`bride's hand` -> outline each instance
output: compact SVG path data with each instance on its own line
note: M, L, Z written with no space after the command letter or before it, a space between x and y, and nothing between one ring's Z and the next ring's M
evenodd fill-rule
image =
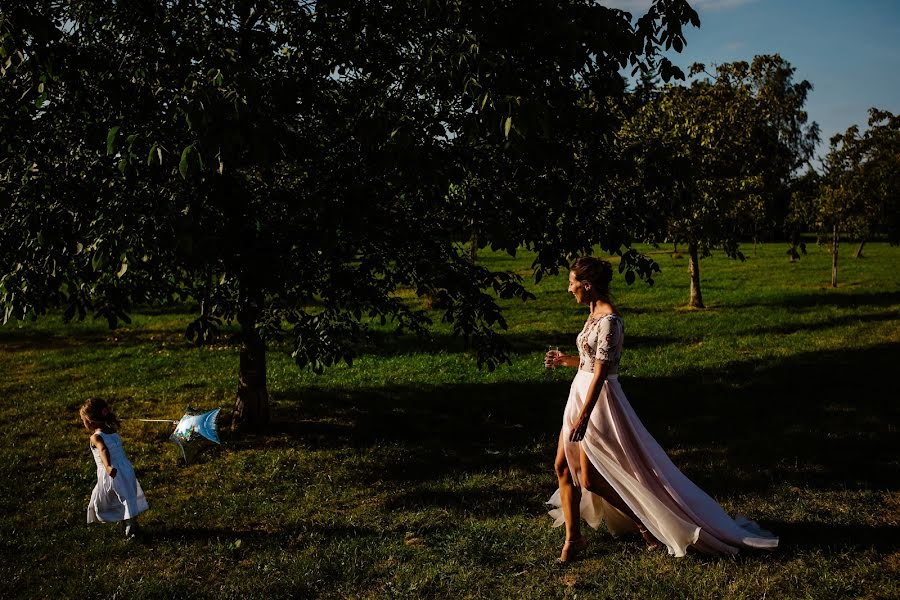
M590 421L590 415L582 412L571 430L570 439L571 442L579 442L583 440Z
M563 360L566 355L560 351L548 351L545 356L544 364L546 368L555 368L559 366L564 366L564 362Z

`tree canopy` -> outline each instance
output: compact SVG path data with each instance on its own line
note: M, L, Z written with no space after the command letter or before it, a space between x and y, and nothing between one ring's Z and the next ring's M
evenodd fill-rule
M491 271L468 261L456 233L467 208L453 190L462 185L482 203L479 243L510 252L523 245L537 251L536 274L554 271L598 242L606 251L624 253L624 266L647 277L653 264L624 248L629 238L623 222L610 218L628 208L602 192L616 119L609 107L624 91L620 68L637 65L661 44L681 49L686 23L700 24L685 0L657 0L633 25L630 14L590 2L296 2L287 0L117 3L80 0L66 3L21 2L0 16L3 67L0 176L0 298L6 319L34 318L62 306L67 318L104 317L115 327L137 304L196 299L201 309L186 333L200 343L212 338L222 320L240 323L242 346L236 417L257 426L269 419L265 375L265 339L289 340L297 364L320 370L340 360L352 361L372 319L425 335L429 318L395 293L406 288L433 298L456 333L473 341L480 362L491 368L509 358L496 330L506 327L496 299L529 296L516 274ZM659 65L665 79L680 72L665 58Z
M830 141L830 150L825 161L825 173L816 194L808 194L797 199L795 211L805 216L807 222L814 226L821 239L830 239L833 257L832 286L837 286L837 267L839 240L842 235L864 242L876 235L884 235L891 244L900 244L900 116L872 107L869 111L868 128L861 134L858 125L851 126L844 133L833 136Z
M807 118L802 109L810 84L792 84L793 68L777 55L756 57L753 62L722 63L709 74L703 64L691 66L692 81L689 86L667 85L650 101L645 103L625 122L619 134L625 164L630 167L617 182L617 189L625 197L640 197L645 206L633 226L649 242L666 240L687 245L690 256L691 284L689 306L703 307L698 260L717 246L732 258L743 258L738 245L758 231L761 225L772 220L773 199L788 193L793 170L808 161L817 138L817 126L805 126Z

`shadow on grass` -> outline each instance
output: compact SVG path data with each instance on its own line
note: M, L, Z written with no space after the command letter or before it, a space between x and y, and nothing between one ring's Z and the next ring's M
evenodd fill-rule
M196 346L184 336L183 329L155 329L123 326L116 329L104 329L76 332L63 336L57 331L47 331L8 327L0 329L0 353L25 350L36 351L54 351L93 347L109 349L149 346L190 349ZM370 333L370 342L361 346L362 354L383 357L416 354L458 354L472 351L463 338L446 333L432 333L427 339L408 334L398 334L388 331L375 330ZM572 333L569 329L549 332L537 332L533 334L503 334L503 338L510 346L513 353L526 353L544 351L551 345L566 347L572 345ZM679 338L668 337L628 336L628 348L656 347L685 341ZM220 336L212 346L217 348L224 346L238 348L239 344L233 336L235 330L231 327L223 327ZM289 343L270 342L268 352L289 354L293 348ZM185 320L185 328L189 321Z
M900 474L895 460L899 439L893 427L898 415L891 365L900 364L900 344L893 343L853 352L839 350L801 354L782 361L733 363L717 371L699 371L675 378L623 379L623 386L638 414L663 447L672 450L675 463L699 485L718 498L741 493L757 494L779 484L826 490L865 489L900 490ZM360 484L420 483L473 474L495 474L518 470L535 474L545 469L552 488L551 468L568 385L555 383L473 384L450 386L403 386L337 394L321 389L298 390L279 396L278 414L293 420L274 425L277 436L270 443L328 448L374 448L375 460L348 467ZM426 490L396 501L401 505L425 502L440 506L454 505L453 492ZM483 503L495 490L459 491ZM497 505L497 511L517 510L504 502ZM380 452L384 447L395 448L396 452Z
M324 537L346 539L363 537L368 538L379 538L384 536L383 531L365 527L307 522L300 524L292 523L278 527L263 529L242 529L231 527L193 527L187 526L171 527L159 526L142 531L142 543L152 547L157 544L173 542L232 543L239 541L243 544L247 542L260 542L268 546L275 544L285 548L291 548L291 540L295 539Z
M160 345L164 343L173 346L192 347L191 342L185 338L183 331L175 331L167 329L155 329L122 327L112 330L108 329L78 332L70 335L61 335L53 331L38 331L26 329L5 328L0 330L0 351L10 351L28 350L32 351L65 350L95 346L109 349L147 345Z
M776 306L791 309L799 309L826 306L831 306L849 308L857 308L861 306L878 307L885 307L900 304L900 292L871 292L861 293L847 292L845 287L834 290L830 288L824 288L820 293L784 294L772 298L759 301L739 302L729 302L728 308L733 309L765 305Z
M790 323L782 325L767 327L752 327L742 331L736 332L736 335L761 334L791 334L801 332L819 331L849 325L864 323L873 323L898 320L900 316L897 312L890 311L871 314L857 315L848 315L811 323Z
M373 332L372 341L365 349L365 354L377 356L393 356L411 354L457 354L469 351L464 340L449 334L433 334L428 338L419 338L413 335L398 335L388 332ZM502 339L508 343L513 353L529 353L546 351L552 345L567 349L572 347L573 334L571 330L538 331L532 334L503 334ZM658 336L645 336L629 335L627 339L628 348L633 349L649 347L656 347L685 342L682 338Z
M781 549L802 549L849 548L861 550L872 548L881 552L892 552L900 548L900 526L886 525L878 527L855 525L839 525L823 522L797 522L767 521L766 525L778 533ZM787 559L794 559L789 554Z

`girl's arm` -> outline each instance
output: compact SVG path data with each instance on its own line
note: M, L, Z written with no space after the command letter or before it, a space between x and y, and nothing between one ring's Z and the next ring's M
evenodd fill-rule
M597 359L595 365L594 376L587 392L587 399L572 429L570 437L570 442L579 442L584 438L591 414L599 398L608 374L608 368L607 363Z
M106 470L110 477L115 478L117 473L117 469L111 465L111 463L109 451L99 434L96 433L91 436L91 445L98 448L102 462Z

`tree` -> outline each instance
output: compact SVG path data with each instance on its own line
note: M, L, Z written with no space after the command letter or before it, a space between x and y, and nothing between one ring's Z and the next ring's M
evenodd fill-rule
M809 230L815 220L812 214L813 204L820 192L822 177L816 170L810 167L802 175L795 177L791 183L791 193L790 210L785 220L785 230L788 236L789 247L786 253L790 258L790 262L796 262L800 257L801 253L806 255L806 245L802 238L802 233Z
M660 79L657 73L656 60L653 56L647 58L644 65L640 68L634 90L632 94L638 106L644 105L656 99L659 93L660 83Z
M811 168L809 162L819 141L819 126L814 122L808 124L808 116L804 109L809 92L813 89L812 84L805 80L794 82L795 68L778 54L755 56L750 65L747 80L752 90L763 126L758 129L759 137L756 141L767 160L763 164L764 208L754 226L753 239L782 234L792 239L796 234L788 217L790 210L790 201L798 171L804 167Z
M875 234L884 235L891 244L900 244L900 116L875 108L870 108L867 130L861 134L857 125L852 126L844 133L833 136L830 141L830 150L825 163L825 173L819 194L811 199L811 206L807 209L822 241L830 238L832 257L832 287L837 287L839 244L842 235L859 240L863 244ZM797 210L805 208L802 203Z
M626 122L619 134L624 155L635 169L618 183L622 194L644 196L646 210L635 218L644 220L633 225L649 242L667 239L686 244L689 256L690 286L689 306L700 309L704 306L700 284L699 258L720 246L728 256L740 258L739 239L751 229L756 214L763 209L762 157L756 143L762 125L752 91L747 82L749 67L745 62L719 66L713 79L695 79L690 86L667 86L656 100L642 107L635 116ZM693 65L692 76L703 72L703 65Z
M595 209L598 169L609 149L587 141L609 136L616 123L604 107L622 96L620 70L662 44L683 45L682 25L698 19L684 0L656 0L633 27L630 14L582 0L553 5L544 3L226 1L158 3L113 3L79 0L67 3L21 2L3 14L0 23L4 63L0 128L4 154L0 160L0 299L6 319L37 318L55 307L64 307L67 320L93 313L116 327L136 304L195 299L201 308L185 334L199 344L214 338L221 323L237 321L242 342L234 422L260 428L269 420L265 354L267 339L288 340L297 364L319 371L340 360L352 361L372 319L425 335L429 318L395 293L403 287L433 298L456 333L474 343L479 363L491 368L509 359L497 330L506 327L496 298L529 297L517 275L472 265L454 237L461 211L452 187L474 181L490 205L481 208L478 243L513 252L523 244L537 251L536 276L554 271L598 241L610 252L622 252L631 279L652 274L652 263L623 248L628 236ZM680 72L665 60L659 68L665 78Z
M807 82L792 83L794 69L778 55L755 57L752 63L738 62L719 65L711 75L701 63L691 66L691 86L666 86L654 100L642 106L624 125L619 135L623 151L634 170L618 182L623 195L644 195L650 207L641 214L645 223L636 225L648 241L684 243L688 249L691 279L689 301L690 307L703 307L699 260L717 246L730 257L744 259L739 247L740 239L752 236L785 218L777 207L786 204L794 171L808 161L818 136L816 124L806 125L807 117L802 108L811 85Z

